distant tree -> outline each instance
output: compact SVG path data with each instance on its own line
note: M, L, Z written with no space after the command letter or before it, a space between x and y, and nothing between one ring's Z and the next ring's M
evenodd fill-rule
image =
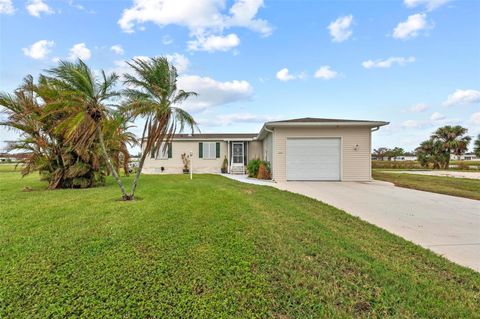
M398 147L394 147L396 148L391 149L386 152L386 155L390 161L392 157L395 161L395 159L397 156L401 156L404 155L405 152L403 148Z
M436 130L431 137L435 141L440 141L444 150L448 155L443 168L448 169L450 160L450 154L459 155L464 154L468 148L468 145L471 140L471 136L466 136L468 129L458 125L456 126L447 126L441 127Z
M437 141L433 139L429 139L421 143L419 147L415 151L418 160L423 167L427 167L431 164L434 169L439 169L444 166L449 156L445 151L441 142L437 140Z
M480 158L480 133L477 137L477 138L474 143L474 152L476 156Z
M389 149L385 147L381 147L377 149L374 149L374 156L378 159L382 160L383 161L385 157L386 157L389 150Z

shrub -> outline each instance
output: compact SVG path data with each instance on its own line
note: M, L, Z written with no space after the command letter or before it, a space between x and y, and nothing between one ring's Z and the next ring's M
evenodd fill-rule
M249 178L250 177L255 177L258 175L259 167L262 161L263 160L257 159L250 160L247 165L247 170Z
M270 171L268 167L267 169L267 163L262 161L259 166L259 168L257 178L260 179L270 179Z

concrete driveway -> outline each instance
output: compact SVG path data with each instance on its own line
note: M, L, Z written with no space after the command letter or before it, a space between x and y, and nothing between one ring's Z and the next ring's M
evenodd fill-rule
M374 224L404 238L431 250L457 263L471 268L480 271L480 201L396 187L386 182L376 181L372 182L290 182L273 184L272 186L311 197L339 208L370 223Z

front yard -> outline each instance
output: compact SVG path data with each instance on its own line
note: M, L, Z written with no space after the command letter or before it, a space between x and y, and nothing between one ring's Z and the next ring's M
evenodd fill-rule
M411 174L392 171L383 171L373 170L372 177L377 180L387 181L395 184L396 186L426 191L443 194L480 200L480 179L459 178L438 176L431 176L415 174Z
M138 193L140 200L133 202L118 201L119 192L111 179L106 187L93 189L46 191L36 175L21 179L18 173L0 171L0 318L86 317L163 318L273 317L278 318L361 317L478 317L480 312L480 274L452 263L447 260L335 208L305 197L267 187L244 184L215 175L198 175L191 181L185 176L143 176ZM22 191L25 186L31 187L32 191Z

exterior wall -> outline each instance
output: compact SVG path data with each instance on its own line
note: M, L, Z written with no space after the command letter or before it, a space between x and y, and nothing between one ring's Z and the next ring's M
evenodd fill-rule
M179 174L183 173L183 162L181 156L184 153L188 155L191 150L193 153L193 173L220 173L222 164L224 159L227 154L227 142L222 141L207 140L209 141L172 141L172 158L166 159L153 159L149 157L145 160L143 173L148 174ZM215 159L207 159L199 158L199 142L220 142L220 157ZM165 167L162 173L161 167Z
M264 160L271 163L272 165L273 147L273 134L269 132L263 140L263 154L262 156L263 160Z
M286 141L287 137L341 137L341 181L371 181L371 132L370 128L364 127L342 127L338 128L300 127L275 127L274 148L275 152L273 162L273 178L278 182L286 181ZM354 149L356 144L358 144L358 150Z
M248 160L246 164L248 164L248 161L253 160L251 159L263 158L263 143L260 141L250 141L252 142L248 142Z

